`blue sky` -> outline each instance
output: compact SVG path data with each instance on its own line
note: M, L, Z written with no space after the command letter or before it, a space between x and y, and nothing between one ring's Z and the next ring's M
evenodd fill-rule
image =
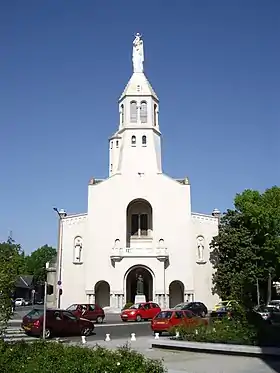
M192 211L209 213L216 207L223 211L232 205L234 194L247 188L262 189L280 184L279 149L280 123L280 2L276 0L184 0L144 0L132 2L128 0L24 0L1 0L0 5L0 122L1 127L0 220L0 240L5 240L12 229L15 240L28 252L46 243L55 246L57 237L57 219L52 207L64 208L70 213L87 211L87 185L91 177L102 178L108 175L108 137L116 130L119 118L117 100L132 73L131 52L134 33L142 32L145 45L145 72L160 98L160 126L163 136L163 163L165 172L174 177L189 177L192 185Z

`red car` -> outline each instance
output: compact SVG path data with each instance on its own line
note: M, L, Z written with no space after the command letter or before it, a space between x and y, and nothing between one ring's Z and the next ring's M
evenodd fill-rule
M202 323L206 325L208 323L206 319L202 319L194 314L188 310L166 310L161 312L155 316L151 322L151 327L154 333L159 333L160 335L164 332L168 332L172 327L180 325L199 325Z
M132 305L131 307L122 311L121 316L122 321L135 321L139 322L143 320L153 319L161 310L161 309L158 304L157 304L153 302L148 302L144 303L140 303Z
M97 322L98 323L102 323L105 317L105 315L104 311L99 305L95 304L73 304L67 308L67 311L69 311L79 318L83 317L82 318Z
M84 319L78 318L70 312L65 310L55 309L47 309L46 314L46 323L45 336L47 340L53 336L63 336L82 335L87 336L93 333L94 329L94 325L91 321ZM32 309L27 315L23 317L22 322L22 327L27 335L42 336L43 332L43 324L44 314L42 309Z

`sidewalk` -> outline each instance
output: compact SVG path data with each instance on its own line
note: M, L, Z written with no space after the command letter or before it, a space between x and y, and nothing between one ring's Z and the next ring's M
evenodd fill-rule
M235 356L231 356L190 352L186 352L156 349L152 349L151 344L153 340L149 337L136 337L136 341L130 341L130 339L119 339L106 342L102 340L98 341L90 341L85 345L88 347L93 347L97 345L108 348L113 349L126 345L152 359L163 359L164 364L168 370L168 373L257 373L271 373L280 372L280 360L267 363L258 358ZM78 344L73 342L69 344Z

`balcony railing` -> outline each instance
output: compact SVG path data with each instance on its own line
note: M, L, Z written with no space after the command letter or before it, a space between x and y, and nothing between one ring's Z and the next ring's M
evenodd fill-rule
M169 256L167 248L141 248L137 247L131 248L132 247L127 247L125 248L113 248L112 252L110 256L112 261L116 261L114 262L120 261L124 258L135 257L154 257L160 260L166 260Z

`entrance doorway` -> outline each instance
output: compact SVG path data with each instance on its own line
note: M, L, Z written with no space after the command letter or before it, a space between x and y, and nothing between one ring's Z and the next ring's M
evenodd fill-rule
M180 281L176 280L176 281L171 282L169 286L169 307L171 308L176 306L177 304L185 302L184 301L184 284Z
M95 302L101 307L111 306L110 305L110 285L105 281L100 281L96 283L95 288Z
M126 278L126 303L130 302L134 303L135 302L135 298L137 291L137 278L141 275L143 279L143 290L144 294L146 297L146 301L152 301L153 299L153 278L151 273L148 269L143 266L136 266L131 268Z

